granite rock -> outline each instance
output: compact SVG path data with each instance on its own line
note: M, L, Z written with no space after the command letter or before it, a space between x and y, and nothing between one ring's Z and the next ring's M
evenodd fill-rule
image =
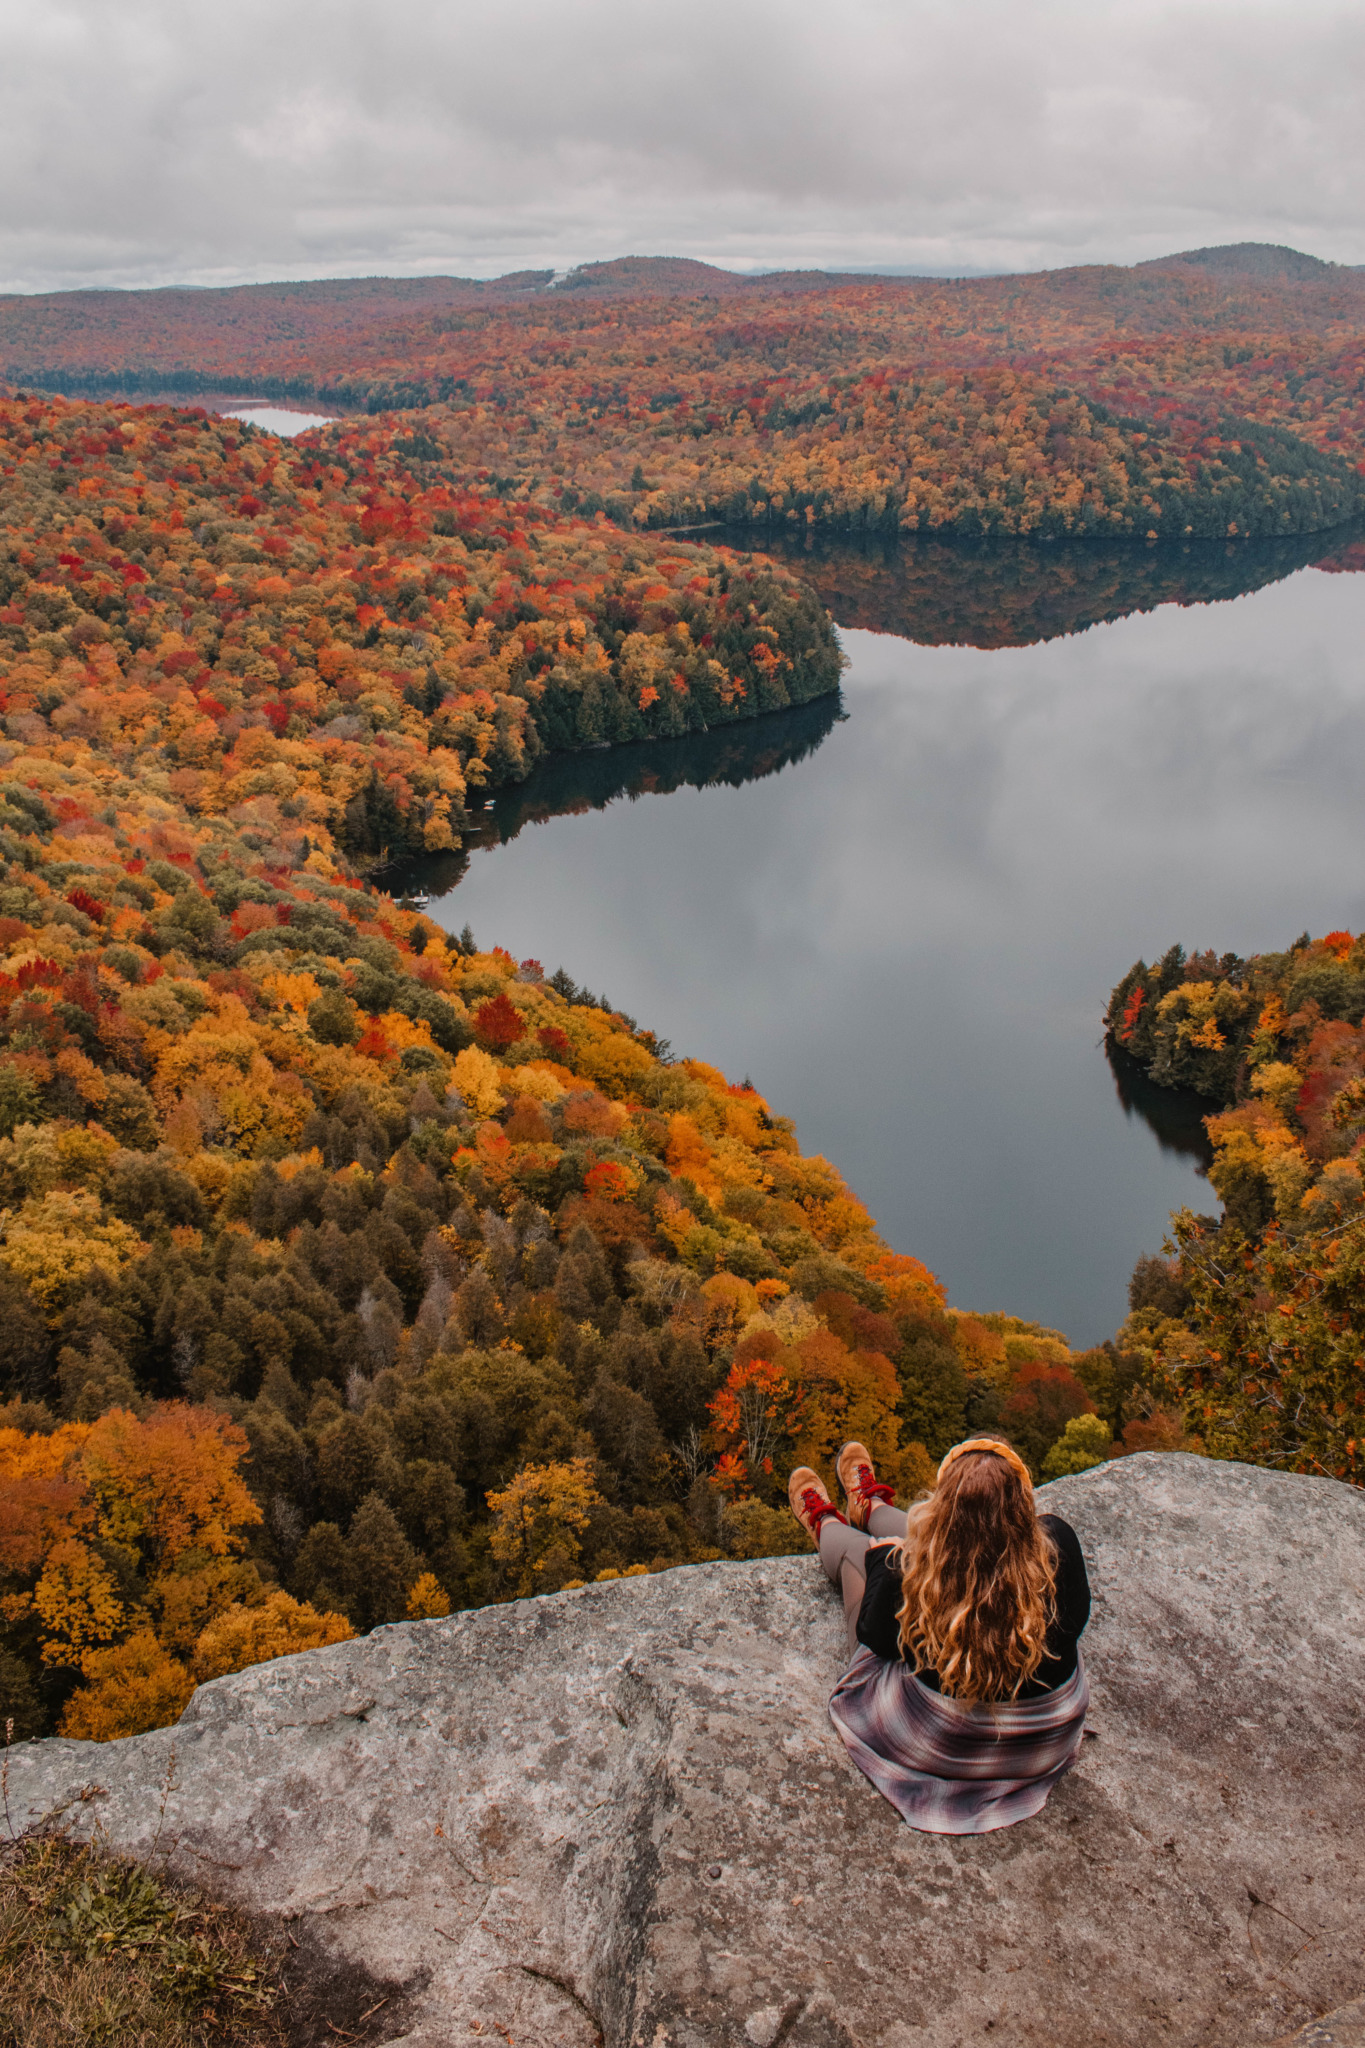
M981 1838L926 1837L906 1827L848 1762L825 1711L844 1651L840 1611L813 1557L704 1565L378 1632L363 1640L253 1668L199 1689L177 1727L118 1744L28 1743L10 1754L8 1801L15 1827L53 1814L288 1923L341 1971L367 1971L387 1998L366 2038L432 2048L487 2038L519 2048L710 2048L951 2048L990 2041L1039 2048L1238 2048L1282 2039L1365 1992L1365 1496L1338 1483L1173 1455L1143 1455L1052 1484L1042 1498L1081 1533L1096 1602L1086 1645L1094 1702L1081 1758L1038 1818Z

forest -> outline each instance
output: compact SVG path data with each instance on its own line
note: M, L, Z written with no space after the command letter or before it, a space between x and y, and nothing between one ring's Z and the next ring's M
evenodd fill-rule
M359 423L342 431L325 462L317 453L201 413L0 399L4 510L0 541L0 635L9 721L37 718L33 733L94 741L157 777L197 816L259 797L265 826L307 838L310 824L328 820L349 853L396 856L453 845L471 788L519 779L543 751L686 733L801 702L836 688L841 660L824 610L794 578L767 565L515 507L487 494L457 492L422 475L411 432Z
M1195 1090L1210 1106L1205 1126L1214 1152L1208 1176L1225 1209L1218 1219L1182 1211L1174 1218L1170 1259L1140 1261L1125 1338L1146 1356L1149 1371L1179 1390L1187 1426L1215 1453L1365 1483L1365 1379L1361 1311L1365 1285L1365 938L1340 929L1314 941L1306 932L1282 954L1186 953L1177 944L1152 966L1138 960L1113 990L1106 1014L1106 1033L1158 1087Z
M1302 279L1215 273L1197 263L1076 269L1020 278L855 280L812 273L741 280L703 266L635 262L585 267L559 288L529 275L481 286L462 280L379 281L182 294L70 294L0 301L0 364L11 379L77 390L269 391L352 412L421 414L411 453L454 487L479 487L556 512L602 513L628 531L727 521L767 530L817 526L870 532L1184 541L1318 533L1365 510L1365 280L1326 266Z
M0 1715L15 1731L108 1739L174 1720L197 1681L392 1621L705 1559L769 1554L805 1543L782 1503L784 1470L861 1435L903 1494L968 1427L1003 1422L1042 1475L1184 1436L1140 1354L1111 1346L1076 1355L1058 1334L1009 1316L955 1311L922 1263L886 1248L864 1206L752 1085L685 1058L557 968L447 934L382 884L397 855L451 856L469 822L468 792L518 778L549 749L591 765L605 740L687 731L682 773L741 773L727 740L758 709L788 707L752 760L758 773L815 740L840 664L824 609L782 569L742 555L570 520L429 480L401 429L367 420L345 427L330 460L201 413L13 396L0 403L0 709Z
M1360 278L1213 275L1196 263L976 281L736 278L642 259L549 279L373 281L228 292L72 294L0 305L0 622L0 1710L15 1732L111 1738L172 1721L203 1679L384 1624L632 1573L803 1546L783 1503L783 1473L860 1435L904 1498L968 1429L1004 1427L1042 1479L1145 1448L1190 1448L1365 1481L1360 1357L1365 944L1342 931L1252 960L1172 952L1131 969L1110 1000L1109 1040L1152 1086L1201 1092L1225 1217L1177 1216L1168 1257L1138 1261L1123 1329L1090 1352L1015 1316L956 1310L924 1264L887 1248L863 1204L756 1089L672 1048L566 970L443 932L402 890L484 838L617 793L769 774L818 743L839 715L840 654L820 593L860 589L861 562L900 540L904 594L927 638L1016 645L1151 602L1196 602L1301 565L1353 566L1365 444ZM289 393L345 410L334 426L283 444L231 418L111 395L135 386ZM1041 567L1057 535L1098 539L1059 586Z

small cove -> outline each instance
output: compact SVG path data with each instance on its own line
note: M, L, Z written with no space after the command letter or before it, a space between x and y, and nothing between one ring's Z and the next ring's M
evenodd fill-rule
M823 550L811 570L835 616L849 661L840 700L666 745L556 760L497 798L467 859L429 872L434 917L567 970L691 1054L753 1079L811 1149L835 1160L895 1246L927 1259L958 1306L1010 1309L1094 1343L1121 1320L1133 1259L1159 1247L1172 1207L1217 1208L1201 1167L1199 1104L1155 1097L1109 1067L1099 1037L1107 991L1135 957L1181 943L1249 951L1287 944L1299 931L1365 923L1358 780L1365 739L1365 582L1349 546L1330 557L1333 574L1303 562L1321 540L1164 563L1152 557L976 557L908 550Z

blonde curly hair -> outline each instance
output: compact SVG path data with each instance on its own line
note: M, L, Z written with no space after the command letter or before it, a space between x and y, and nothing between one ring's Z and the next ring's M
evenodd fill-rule
M970 1703L1014 1699L1036 1673L1044 1656L1048 1628L1055 1614L1056 1555L1037 1519L1029 1470L1012 1447L995 1438L973 1438L953 1448L943 1460L934 1490L911 1509L906 1537L899 1547L904 1600L898 1614L902 1651L913 1668L935 1671L942 1693Z

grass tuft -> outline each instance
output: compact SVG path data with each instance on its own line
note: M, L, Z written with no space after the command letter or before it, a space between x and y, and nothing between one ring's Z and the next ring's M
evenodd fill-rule
M122 2048L278 2048L287 2038L281 2023L283 1937L264 1937L257 1923L186 1885L111 1854L98 1844L75 1843L57 1834L28 1835L0 1852L0 2048L74 2048L106 2043Z

